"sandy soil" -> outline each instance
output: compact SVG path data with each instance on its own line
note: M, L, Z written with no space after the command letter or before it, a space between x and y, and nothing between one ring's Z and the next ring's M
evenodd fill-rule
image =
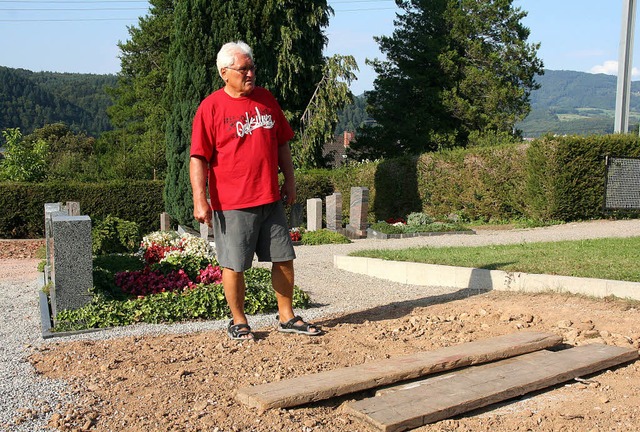
M547 331L562 335L566 344L575 345L596 342L640 349L640 313L636 304L555 294L526 295L492 292L426 307L381 307L320 321L326 331L325 335L313 338L282 334L269 329L258 329L256 342L233 343L220 331L193 334L133 337L103 341L56 342L39 346L29 358L37 372L47 377L67 380L81 402L72 406L54 408L50 426L58 430L133 431L368 431L368 426L344 413L342 406L346 401L371 396L367 391L295 408L270 410L262 414L235 401L235 392L239 387L275 381L408 353L413 353L519 331ZM586 381L574 381L479 411L415 429L421 431L640 431L640 361L588 376Z
M20 278L27 278L31 279L35 277L37 273L37 265L41 260L37 258L38 250L44 246L44 240L40 239L28 240L10 240L0 239L0 280L16 280Z

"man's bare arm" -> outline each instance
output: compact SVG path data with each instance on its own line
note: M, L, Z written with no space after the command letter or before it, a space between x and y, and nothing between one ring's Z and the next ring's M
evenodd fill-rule
M201 223L205 223L211 226L212 212L208 202L207 201L207 192L208 164L206 160L202 158L192 156L190 159L190 178L193 195L194 213L194 218Z
M296 190L294 170L290 148L288 144L278 146L278 164L284 176L284 183L281 189L281 195L286 198L286 203L290 205L294 203L296 199Z

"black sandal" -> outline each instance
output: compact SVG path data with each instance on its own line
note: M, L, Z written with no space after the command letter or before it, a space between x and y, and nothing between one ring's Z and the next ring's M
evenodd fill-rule
M235 340L254 340L254 335L251 330L250 326L247 324L234 324L232 319L229 323L227 330L227 333L230 339Z
M279 322L277 329L279 332L301 334L310 336L314 336L322 334L322 329L317 325L306 322L299 316L296 316L285 323ZM297 324L300 320L301 324ZM279 320L279 317L276 318Z

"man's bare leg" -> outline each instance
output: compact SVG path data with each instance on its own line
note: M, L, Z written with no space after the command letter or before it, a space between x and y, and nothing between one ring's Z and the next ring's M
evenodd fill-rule
M282 262L274 262L272 265L272 284L275 291L278 305L280 323L286 323L295 317L292 305L293 301L294 281L294 271L293 260ZM315 333L321 333L320 329L314 326L314 330L310 330ZM303 320L297 320L294 324L304 324Z
M245 281L243 272L236 272L228 268L223 268L222 275L222 281L226 300L230 308L234 324L247 324L247 319L244 310L245 291L246 291Z
M275 291L277 300L280 320L282 322L288 321L295 316L292 305L293 300L294 280L294 273L293 260L288 261L272 263L272 285Z

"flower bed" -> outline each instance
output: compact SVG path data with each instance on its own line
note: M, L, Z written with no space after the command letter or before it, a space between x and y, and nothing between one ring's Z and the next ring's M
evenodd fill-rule
M207 240L188 234L179 235L174 232L158 231L143 238L139 251L132 255L122 254L94 258L94 297L91 304L76 310L64 310L57 314L55 331L65 331L126 325L140 322L165 323L199 319L225 319L230 314L221 283L222 273L215 256L215 252ZM263 268L252 268L245 272L246 291L245 310L249 314L277 311L277 302L271 283L270 271ZM306 308L310 297L296 286L294 290L294 308Z

